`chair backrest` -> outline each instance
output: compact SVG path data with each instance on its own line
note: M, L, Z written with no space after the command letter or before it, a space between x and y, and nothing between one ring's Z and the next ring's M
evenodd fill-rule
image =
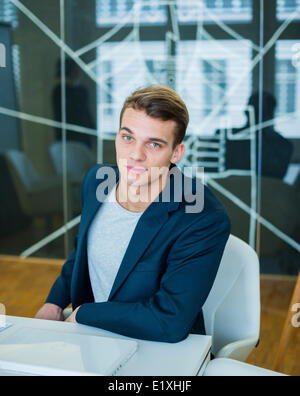
M25 154L26 153L16 150L8 150L5 154L8 161L10 167L16 175L21 181L24 185L26 190L30 190L33 185L40 182L40 177L31 162Z
M67 142L66 147L66 162L67 174L71 177L78 178L80 179L86 172L95 162L92 152L82 143L78 142ZM62 142L56 142L50 146L49 150L50 154L55 170L58 175L62 175L63 171L62 156Z
M213 337L212 353L216 355L219 350L225 346L236 341L243 340L250 337L257 337L259 340L260 322L260 280L259 261L256 252L248 245L238 238L231 235L226 245L224 253L214 284L208 297L203 307L203 311L206 331L207 334Z

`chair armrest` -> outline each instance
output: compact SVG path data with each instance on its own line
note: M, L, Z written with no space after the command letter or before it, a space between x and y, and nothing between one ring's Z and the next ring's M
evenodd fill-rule
M258 337L249 337L249 338L241 340L231 343L220 349L217 353L215 357L218 358L229 358L235 360L241 361L245 361L255 346L257 345L258 341Z

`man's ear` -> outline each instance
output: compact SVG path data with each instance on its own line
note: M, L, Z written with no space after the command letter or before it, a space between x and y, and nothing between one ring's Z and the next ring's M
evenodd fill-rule
M179 143L174 150L173 155L172 153L171 163L174 164L175 164L180 161L185 151L185 146L183 143Z

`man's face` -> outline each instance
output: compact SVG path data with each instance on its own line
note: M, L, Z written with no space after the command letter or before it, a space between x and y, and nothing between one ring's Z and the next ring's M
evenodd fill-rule
M171 163L176 164L181 158L184 151L184 145L181 143L174 148L176 125L175 120L163 121L149 116L143 111L129 108L125 110L120 128L116 138L116 149L117 161L121 177L131 186L143 186L148 185L157 181L160 175L160 171L170 167Z

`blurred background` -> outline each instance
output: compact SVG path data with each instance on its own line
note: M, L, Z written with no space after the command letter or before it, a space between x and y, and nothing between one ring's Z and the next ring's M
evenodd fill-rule
M262 274L297 275L299 270L300 227L300 0L150 0L0 0L0 112L0 167L1 183L0 206L0 254L61 259L66 258L72 248L73 238L77 231L80 212L80 186L86 170L97 162L115 164L114 141L119 124L119 113L126 97L136 89L151 84L166 85L176 90L184 99L190 111L191 120L186 139L186 153L179 166L205 166L206 183L223 202L232 220L232 233L253 246L259 254Z

